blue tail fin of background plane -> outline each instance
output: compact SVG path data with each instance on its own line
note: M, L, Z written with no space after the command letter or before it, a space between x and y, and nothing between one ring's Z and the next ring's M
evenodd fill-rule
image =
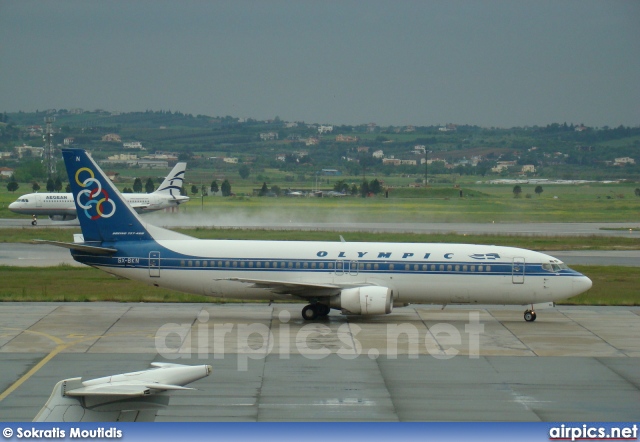
M84 149L63 149L62 152L81 227L85 242L97 241L102 242L150 240L152 238L145 225L109 179Z

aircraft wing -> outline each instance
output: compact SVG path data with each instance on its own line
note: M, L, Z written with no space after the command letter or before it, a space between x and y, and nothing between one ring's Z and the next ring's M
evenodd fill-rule
M266 289L276 294L287 294L303 298L314 297L328 297L336 295L346 288L368 286L372 284L363 282L359 283L343 284L328 284L300 282L256 279L246 278L222 278L217 281L224 280L242 282L252 284L252 288L259 288Z
M119 383L117 384L104 384L87 386L73 389L66 392L66 396L128 396L132 397L139 396L145 396L149 394L149 389L168 391L166 390L194 390L192 388L174 385L155 383Z

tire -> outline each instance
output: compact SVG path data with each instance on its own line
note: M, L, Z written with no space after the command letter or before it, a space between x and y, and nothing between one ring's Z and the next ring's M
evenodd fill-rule
M309 304L302 309L302 316L304 320L313 320L317 319L318 315L318 310L314 304Z
M529 310L528 310L524 312L524 317L525 321L530 322L531 322L535 321L536 317L536 315L533 311Z

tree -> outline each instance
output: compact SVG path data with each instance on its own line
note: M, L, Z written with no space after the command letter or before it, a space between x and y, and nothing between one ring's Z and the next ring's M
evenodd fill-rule
M11 192L15 192L19 188L19 184L14 180L12 180L8 182L7 186L7 190Z
M53 192L55 188L55 184L53 180L53 179L50 178L47 180L46 189L49 192Z
M265 181L264 181L261 189L258 195L261 196L266 196L268 192L268 188Z
M58 192L62 190L62 182L60 178L61 177L56 177L55 181L54 182L54 189L57 193Z
M196 185L194 183L191 187L191 192L194 196L195 195L198 193L198 189Z
M247 165L243 165L239 167L239 173L242 179L247 179L250 175L250 170L248 166Z
M226 179L225 179L222 184L221 187L222 195L225 197L227 197L231 195L231 186L228 180Z
M540 196L542 192L543 194L543 190L542 186L538 185L537 185L534 190L537 195Z
M376 195L382 192L382 187L377 179L375 179L370 182L369 187L370 192Z
M155 186L153 182L152 178L148 178L145 185L145 189L146 193L151 193L155 190Z
M275 185L274 184L271 188L271 192L275 194L276 196L280 196L281 194L281 188L279 186Z
M136 193L141 193L142 191L142 182L140 178L135 178L133 185L133 191Z
M67 183L66 187L65 188L65 192L70 193L71 193L71 187L70 183Z
M218 184L216 180L213 180L210 187L212 193L217 193L219 190Z
M41 188L39 184L35 180L32 184L32 189L35 193L36 192Z
M339 192L347 192L349 189L349 184L344 180L338 180L334 185L334 191Z
M640 197L640 188L636 188L635 191L635 196Z
M369 187L369 183L365 180L364 179L360 188L360 193L363 198L367 197L370 191Z
M519 198L522 192L521 186L519 185L515 185L513 189L513 193L515 198Z

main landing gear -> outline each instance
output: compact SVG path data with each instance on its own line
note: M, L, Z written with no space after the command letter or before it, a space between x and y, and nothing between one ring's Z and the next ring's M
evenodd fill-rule
M536 311L530 310L532 309L527 309L524 313L524 317L525 321L530 322L531 322L535 321L537 316L535 312Z
M302 309L302 315L303 319L308 320L314 320L320 317L326 317L330 311L330 307L324 304L317 303L313 303L306 306Z

